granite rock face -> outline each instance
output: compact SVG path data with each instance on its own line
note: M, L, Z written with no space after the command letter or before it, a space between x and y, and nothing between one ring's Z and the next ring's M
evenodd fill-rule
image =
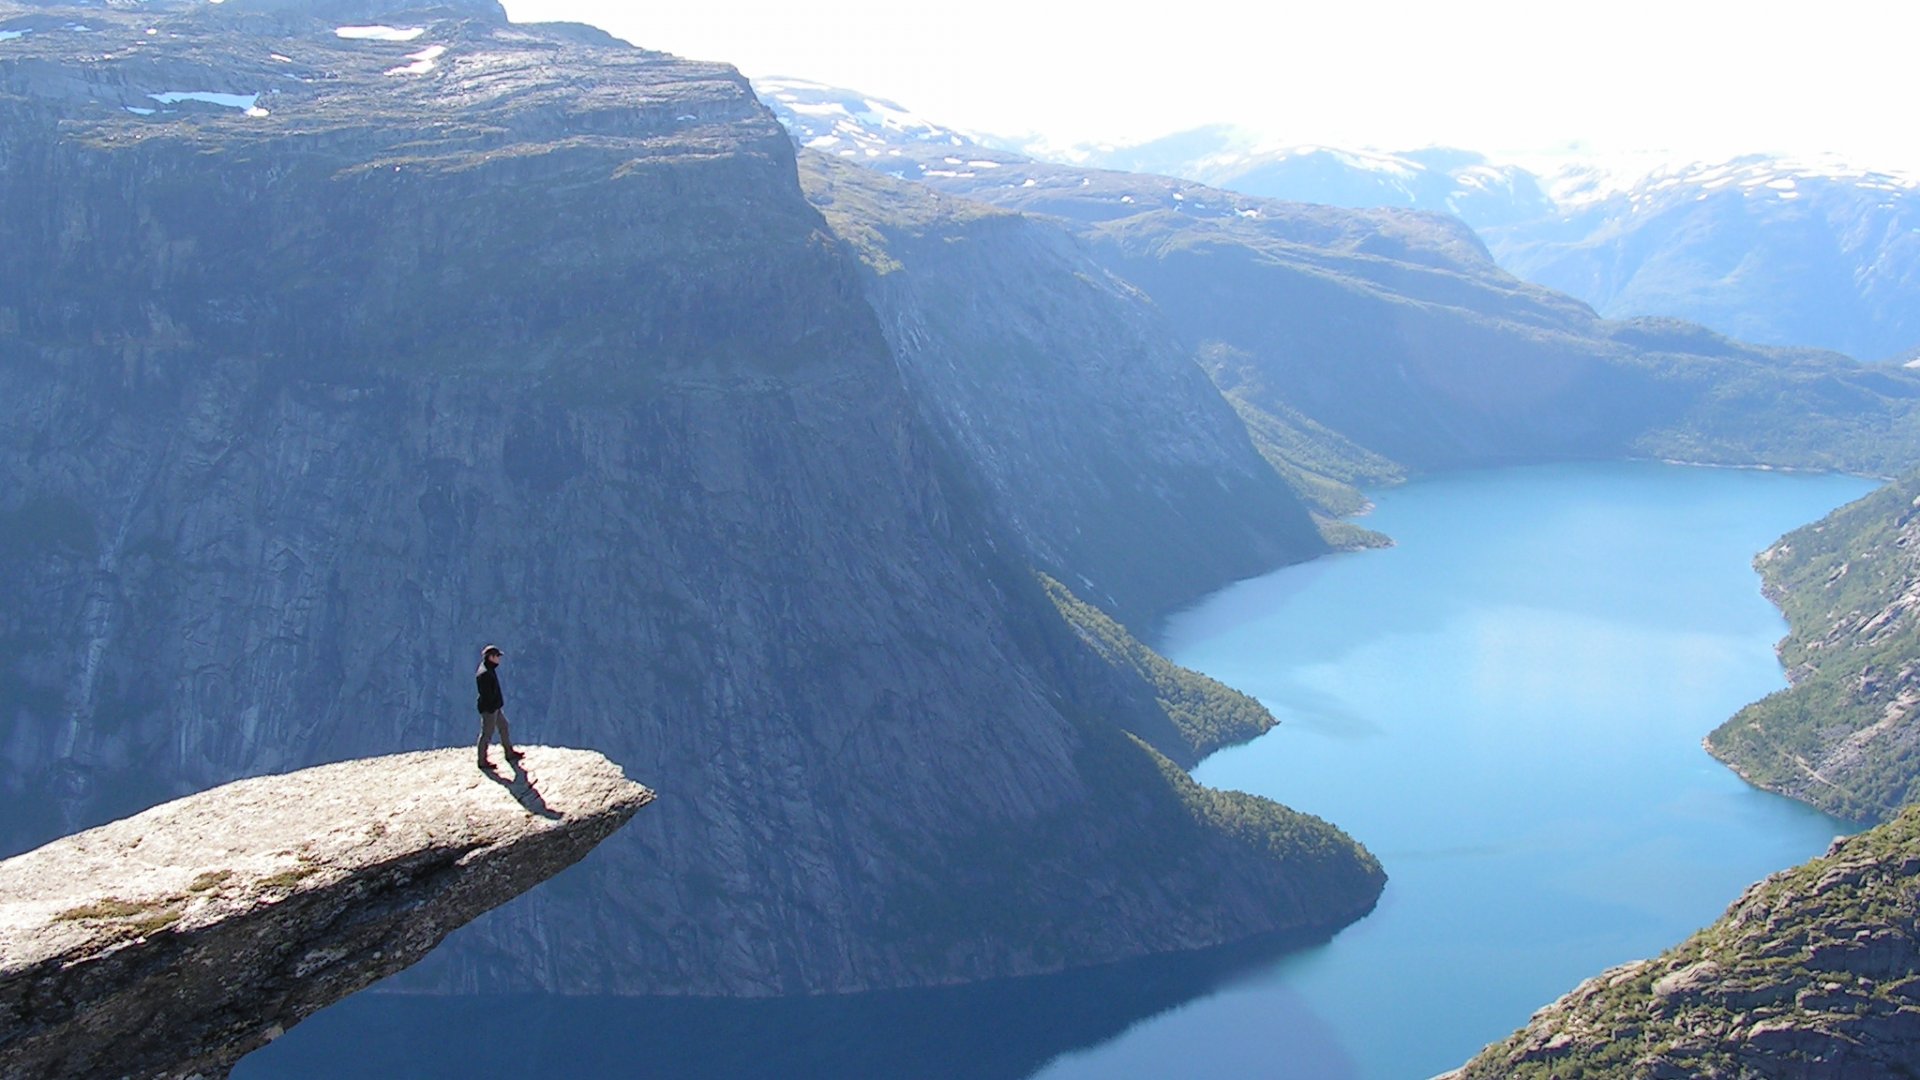
M55 1076L214 1077L309 1014L416 961L454 929L573 865L654 798L599 753L530 746L517 767L480 772L469 749L422 752L353 761L235 782L60 840L0 863L0 1078L23 1080Z
M1002 507L924 418L867 300L861 269L801 193L791 142L732 69L649 53L576 26L510 26L486 5L232 3L1 10L0 133L0 546L1 845L12 851L237 776L472 740L473 666L483 642L504 645L506 707L520 738L594 746L667 780L649 828L618 833L591 867L475 924L399 980L410 989L756 995L850 991L1032 973L1351 921L1380 893L1379 866L1327 823L1289 817L1274 844L1162 769L1084 682L1105 661L1054 609Z
M1656 960L1632 963L1599 975L1536 1014L1528 1026L1449 1076L1461 1080L1579 1077L1594 1080L1772 1080L1783 1077L1817 1080L1920 1075L1920 809L1910 809L1884 826L1835 843L1825 856L1754 885L1716 923Z
M1212 587L1327 551L1302 503L1255 449L1244 425L1143 295L1099 266L1057 223L954 197L805 149L800 158L802 185L832 226L861 252L867 294L914 398L1005 515L1040 567L1137 630Z

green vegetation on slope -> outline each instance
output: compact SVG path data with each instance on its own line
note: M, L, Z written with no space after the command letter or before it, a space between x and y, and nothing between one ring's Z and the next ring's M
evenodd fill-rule
M1323 539L1336 550L1387 546L1391 538L1342 519L1367 511L1371 504L1359 487L1399 483L1406 478L1405 470L1395 463L1356 444L1281 401L1265 395L1262 375L1250 354L1218 341L1202 343L1197 360L1241 419L1260 454L1312 510Z
M926 852L917 866L909 853L899 887L880 905L886 920L880 932L896 939L910 955L916 943L933 954L953 947L949 939L928 940L927 926L976 939L976 948L1022 954L1043 968L1082 965L1098 959L1098 948L1115 928L1153 918L1155 940L1188 938L1180 947L1191 948L1219 939L1221 926L1250 922L1300 932L1330 933L1370 912L1384 887L1387 875L1370 851L1329 822L1258 796L1203 787L1166 756L1103 717L1081 714L1076 718L1084 742L1076 761L1090 796L1031 822L977 825L969 835ZM1099 881L1120 865L1155 882L1155 897L1145 898ZM1100 899L1090 906L1084 901L1090 885Z
M1920 619L1914 617L1920 601L1920 475L1911 475L1784 537L1756 560L1770 596L1779 604L1792 630L1780 647L1793 685L1745 708L1709 736L1707 749L1756 784L1804 800L1829 812L1859 820L1883 820L1920 794Z
M1294 810L1267 798L1239 791L1210 788L1195 782L1186 771L1139 740L1134 740L1156 765L1168 789L1182 801L1195 825L1228 836L1236 843L1268 857L1304 862L1308 867L1339 871L1346 862L1357 878L1383 887L1386 876L1377 859L1355 840L1319 817Z
M979 950L1011 952L1044 969L1098 962L1116 928L1142 927L1137 953L1222 940L1235 927L1328 934L1371 910L1387 880L1378 860L1354 839L1324 820L1255 795L1210 789L1195 782L1175 759L1195 760L1207 749L1268 730L1274 719L1256 701L1200 674L1180 668L1132 638L1119 624L1045 575L1022 573L1007 565L1006 588L1051 601L1058 618L1041 618L1030 627L1034 647L1052 652L1065 670L1057 703L1076 733L1074 763L1086 796L1045 810L1037 819L976 822L936 844L903 836L894 851L906 855L895 884L882 903L882 933L907 952L951 950L954 938L928 935L929 926L973 937ZM1144 896L1127 884L1141 877L1154 883Z
M1623 1080L1627 1078L1698 1078L1702 1080L1761 1080L1789 1076L1810 1080L1920 1075L1920 807L1877 829L1837 843L1827 855L1753 886L1715 923L1656 960L1636 962L1601 974L1535 1015L1527 1028L1483 1052L1455 1075L1460 1080Z
M1137 640L1124 627L1050 577L1039 575L1043 587L1065 621L1121 675L1146 683L1146 691L1163 711L1167 724L1131 732L1171 758L1190 764L1221 747L1252 739L1275 726L1271 713L1253 698L1203 674L1175 664Z
M1670 418L1648 425L1628 449L1633 453L1660 458L1730 465L1757 465L1894 477L1920 463L1920 373L1900 368L1856 363L1837 354L1743 345L1674 320L1644 319L1604 325L1607 339L1639 351L1630 362L1651 376L1650 392L1684 404Z

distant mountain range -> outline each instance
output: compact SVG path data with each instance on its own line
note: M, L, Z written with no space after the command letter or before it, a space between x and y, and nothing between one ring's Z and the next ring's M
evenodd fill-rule
M902 177L974 172L1029 159L1180 178L1243 194L1351 208L1399 207L1450 214L1473 226L1504 270L1583 300L1606 318L1673 315L1755 343L1827 348L1868 360L1908 359L1920 342L1920 187L1896 174L1759 155L1631 175L1585 164L1543 175L1466 150L1435 148L1396 153L1262 143L1245 130L1225 125L1202 127L1131 146L1059 145L978 135L926 121L893 102L797 79L765 79L755 87L803 145L850 158L899 160Z
M1608 315L1664 313L1686 318L1751 341L1828 347L1869 361L1902 358L1920 344L1920 193L1910 181L1892 175L1756 155L1721 163L1658 171L1621 190L1571 191L1552 218L1502 225L1474 222L1503 267L1528 280L1578 296Z
M1210 125L1129 146L1056 147L1043 143L1016 144L1010 147L1040 158L1055 157L1100 168L1175 176L1246 194L1359 209L1397 207L1453 214L1477 228L1528 221L1552 215L1556 207L1538 176L1516 166L1495 164L1474 152L1443 147L1395 154L1309 145L1264 145L1248 131L1229 125Z

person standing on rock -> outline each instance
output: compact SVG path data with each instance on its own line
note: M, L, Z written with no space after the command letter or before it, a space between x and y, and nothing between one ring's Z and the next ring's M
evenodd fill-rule
M512 746L497 669L504 655L499 647L489 644L483 650L480 664L476 671L477 705L481 722L481 730L477 746L479 768L486 770L491 768L488 756L488 749L494 732L497 728L506 759L511 763L519 760L523 755Z

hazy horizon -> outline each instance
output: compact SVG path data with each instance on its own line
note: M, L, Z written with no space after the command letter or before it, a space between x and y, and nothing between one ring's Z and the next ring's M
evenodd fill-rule
M1594 10L1483 0L1444 9L1402 4L1254 11L1226 20L1125 18L1108 9L1052 9L987 0L959 15L906 18L875 0L825 0L809 5L735 4L722 19L701 8L637 10L603 0L507 0L514 20L589 22L643 47L734 65L748 76L801 78L886 98L935 123L1004 138L1036 139L1054 147L1096 142L1126 146L1209 124L1234 125L1267 142L1397 151L1444 145L1539 169L1558 161L1591 160L1633 167L1718 161L1753 153L1842 160L1858 168L1920 175L1920 134L1881 115L1906 95L1903 43L1920 25L1920 14L1841 0L1816 21L1776 19L1755 5L1630 3Z

